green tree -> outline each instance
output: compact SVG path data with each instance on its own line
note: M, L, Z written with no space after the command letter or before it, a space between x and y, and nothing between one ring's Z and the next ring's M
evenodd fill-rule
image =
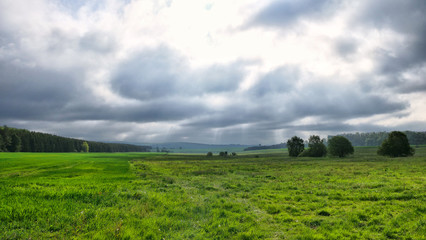
M0 147L1 147L0 151L4 151L5 152L9 151L8 149L11 144L11 140L9 128L5 125L4 126L0 128L0 137L2 138L2 142Z
M322 157L326 156L327 152L327 149L324 143L324 140L321 140L319 136L315 135L311 135L308 142L308 149L303 151L300 155L300 156L307 157Z
M212 152L208 152L207 155L207 157L212 157L213 155L213 153Z
M354 149L350 141L346 138L342 136L335 136L328 140L328 153L333 156L344 157L349 154L353 154L354 153Z
M287 143L288 153L289 151L289 156L296 157L301 153L304 151L304 140L296 136L294 136L290 139L288 139Z
M397 131L393 131L388 135L387 139L384 140L379 148L377 153L380 155L394 157L403 157L410 156L414 155L415 150L410 145L407 137L403 132Z
M87 142L85 140L82 144L82 152L89 152L89 146Z
M3 138L0 134L0 152L3 152L4 150L4 145Z
M12 134L11 138L11 142L9 146L8 147L8 151L13 152L20 152L22 144L21 146L21 140L17 134L13 133L15 134Z

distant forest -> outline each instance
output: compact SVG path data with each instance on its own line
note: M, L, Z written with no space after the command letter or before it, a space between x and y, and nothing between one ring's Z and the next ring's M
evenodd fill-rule
M243 150L245 151L262 150L269 149L278 149L285 148L287 147L286 143L282 143L273 145L269 145L261 146L263 145L248 147Z
M384 140L388 137L389 132L372 132L368 133L350 133L340 134L337 136L342 136L346 138L351 142L353 146L380 146ZM406 134L409 141L410 145L422 145L426 144L426 132L421 132L405 131L404 133ZM245 151L261 150L270 149L278 149L287 147L285 143L270 145L261 146L263 145L248 147L243 150ZM333 137L329 135L327 140ZM305 139L305 144L307 147L307 142Z
M151 148L150 146L141 146L126 144L110 143L106 143L62 137L50 134L36 132L20 129L11 128L4 126L0 128L0 152L78 152L85 151L83 143L87 142L90 152L149 152Z
M388 137L389 132L371 132L369 133L352 133L340 134L337 136L342 136L346 138L351 142L353 146L377 146L381 145L384 140ZM410 145L421 145L426 144L426 132L421 132L405 131L404 133L406 134L409 141ZM328 140L329 139L333 136L328 136Z

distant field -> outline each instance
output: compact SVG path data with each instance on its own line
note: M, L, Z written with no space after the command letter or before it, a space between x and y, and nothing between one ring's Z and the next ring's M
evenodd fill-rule
M0 153L0 239L44 239L48 238L117 239L426 239L426 147L416 148L416 157L391 159L375 155L377 148L356 148L354 156L342 159L336 158L289 158L286 151L256 152L225 158L198 155L139 153L87 153L48 154L44 153Z
M228 153L237 152L244 152L244 148L246 147L224 147L222 148L214 148L196 149L170 149L171 153L192 153L205 154L209 152L211 152L217 154L222 151L227 151ZM151 150L154 151L155 151L155 149Z

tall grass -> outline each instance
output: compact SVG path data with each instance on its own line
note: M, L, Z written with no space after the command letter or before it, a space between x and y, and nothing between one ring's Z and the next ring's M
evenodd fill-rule
M95 239L348 239L425 239L426 227L426 187L425 183L426 161L426 148L417 148L416 157L404 158L387 158L375 155L375 148L356 148L354 155L348 158L289 158L287 153L274 152L223 158L196 155L124 154L83 154L79 153L63 154L0 153L0 239L82 238Z

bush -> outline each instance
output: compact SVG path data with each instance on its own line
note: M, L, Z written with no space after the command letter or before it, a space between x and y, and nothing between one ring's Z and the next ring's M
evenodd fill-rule
M212 152L208 152L207 155L207 157L212 157L213 155L213 153Z
M415 150L410 145L407 136L402 132L398 131L394 131L389 134L387 139L384 140L382 144L379 148L377 153L380 155L394 157L403 157L410 156L414 155Z
M330 139L328 143L328 150L329 154L333 156L344 157L349 154L353 154L354 153L354 149L350 141L346 138L342 136L335 136Z
M296 136L293 137L287 141L287 146L289 154L289 156L296 157L304 151L304 144L303 139L300 138Z

